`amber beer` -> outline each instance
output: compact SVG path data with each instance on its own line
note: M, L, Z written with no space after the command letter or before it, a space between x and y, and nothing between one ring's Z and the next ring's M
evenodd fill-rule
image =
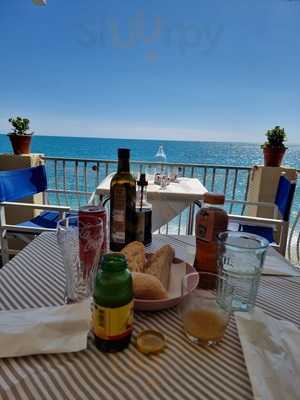
M96 278L94 293L93 326L96 347L103 352L115 352L123 350L129 345L133 327L133 286L131 274L127 267L127 262L125 256L120 253L111 253L103 256L101 267L98 271Z
M228 322L228 318L212 310L207 309L196 309L185 312L187 313L183 317L183 321L184 329L187 335L193 338L197 338L201 344L205 345L211 342L217 343L223 338Z

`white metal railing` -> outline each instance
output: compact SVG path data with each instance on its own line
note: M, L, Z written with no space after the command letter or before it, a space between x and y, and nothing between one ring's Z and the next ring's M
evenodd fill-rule
M52 157L44 157L47 170L49 199L50 203L61 204L70 206L75 209L86 203L98 184L110 173L116 170L117 166L117 160L80 159L76 158ZM225 193L226 198L234 200L245 200L246 198L249 185L251 168L219 165L178 163L167 163L163 165L167 168L178 168L183 176L190 177L196 177L211 191L219 191ZM175 233L182 234L191 232L194 212L195 212L193 204L188 211L186 210L173 221L164 228L167 233ZM133 174L137 175L149 168L156 168L162 165L156 162L138 161L131 161L131 170ZM233 205L231 203L229 211L232 212ZM243 208L239 211L243 212Z
M300 210L299 210L296 217L292 222L289 236L287 246L287 256L290 261L295 265L299 266L300 268Z
M116 171L117 167L117 160L88 159L57 157L44 157L47 171L49 200L50 204L67 205L74 209L78 209L82 205L86 204L98 184L110 173ZM182 176L199 178L209 191L216 191L223 192L228 200L246 200L251 176L251 167L184 163L166 163L165 166L169 168L175 167L181 170ZM189 234L193 232L194 215L196 210L194 204L184 211L162 229L161 232L169 234ZM145 171L148 167L155 168L160 167L162 163L143 161L131 161L131 171L136 175ZM293 224L297 216L300 200L300 170L298 170L298 182L292 215ZM228 212L238 214L244 214L244 206L230 204L228 207ZM296 222L296 227L293 233L294 237L290 242L299 244L295 238L298 235L300 222ZM291 258L295 258L292 253Z

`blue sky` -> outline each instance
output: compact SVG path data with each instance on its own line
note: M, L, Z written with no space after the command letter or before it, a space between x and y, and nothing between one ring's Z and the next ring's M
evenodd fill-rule
M7 119L12 115L29 116L32 128L38 134L89 136L207 140L262 141L265 130L277 124L286 127L290 142L300 142L300 0L129 0L49 0L46 7L33 6L32 0L0 0L0 132L8 131Z

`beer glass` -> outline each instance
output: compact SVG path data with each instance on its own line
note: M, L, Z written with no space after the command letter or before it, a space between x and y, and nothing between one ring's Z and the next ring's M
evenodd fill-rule
M85 216L83 221L77 216L71 216L59 221L57 225L57 239L61 252L63 260L66 278L64 299L65 303L73 303L78 302L92 295L94 287L94 282L101 255L103 251L103 242L105 238L104 224L101 218L95 218L92 216Z

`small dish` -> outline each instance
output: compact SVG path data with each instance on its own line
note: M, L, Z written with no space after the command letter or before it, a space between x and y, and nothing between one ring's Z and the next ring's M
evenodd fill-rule
M192 266L184 261L174 257L171 267L170 277L170 281L168 291L169 297L165 299L155 300L134 299L134 309L137 311L158 311L167 309L175 306L179 304L182 300L181 287L182 278L186 275L197 271ZM198 282L194 280L191 285L191 292L197 286ZM147 254L147 257L151 256Z

